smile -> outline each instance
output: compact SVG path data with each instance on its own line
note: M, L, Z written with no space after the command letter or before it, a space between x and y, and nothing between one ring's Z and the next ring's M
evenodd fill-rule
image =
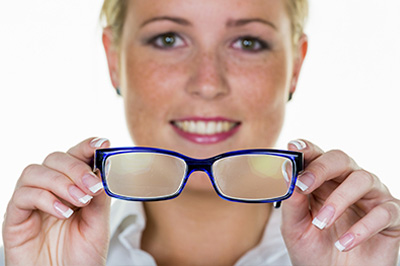
M241 123L232 121L222 118L194 118L192 119L184 119L171 121L171 123L178 134L186 139L196 143L206 144L210 144L220 142L230 137L235 133L236 133Z

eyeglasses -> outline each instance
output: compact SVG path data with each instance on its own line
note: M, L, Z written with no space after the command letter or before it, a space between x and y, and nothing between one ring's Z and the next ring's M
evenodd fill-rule
M290 197L294 190L298 174L303 170L303 154L298 152L267 149L242 150L225 153L206 159L194 159L170 150L142 147L126 147L122 148L115 148L99 149L95 151L94 169L100 171L105 192L110 196L119 199L137 201L151 201L172 199L178 196L184 188L192 171L203 171L208 175L217 194L222 198L230 201L250 203L261 203L274 202L278 208L281 201Z

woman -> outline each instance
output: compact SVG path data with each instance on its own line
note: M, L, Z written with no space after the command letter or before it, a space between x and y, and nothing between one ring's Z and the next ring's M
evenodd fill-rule
M119 202L112 213L111 218L120 218L120 210L131 212L116 224L111 224L112 235L109 240L108 225L110 200L101 190L99 178L93 174L90 165L95 149L110 146L109 140L90 138L73 147L66 153L53 153L48 156L42 165L32 165L26 168L19 181L8 208L3 229L6 259L11 264L40 264L61 263L69 265L98 265L106 262L142 265L149 263L181 265L194 264L217 265L282 264L289 263L289 256L292 264L334 264L338 265L395 264L399 247L399 201L393 198L376 176L360 168L349 156L339 150L324 152L308 140L297 140L290 143L288 149L304 152L306 169L299 179L304 186L282 205L282 234L287 250L287 255L274 259L270 249L285 250L279 239L272 243L267 239L279 226L279 214L266 204L240 204L224 201L217 197L204 173L193 173L182 195L173 200L144 204L141 216L141 205ZM286 103L294 92L302 64L307 52L307 38L302 32L302 22L306 13L299 1L186 1L173 0L164 2L144 1L117 2L121 12L114 8L112 1L106 1L105 11L112 27L105 27L103 38L112 82L124 98L128 127L136 145L169 148L195 158L204 158L230 150L260 147L273 147L280 133ZM228 124L221 135L212 126L208 135L201 130L205 123L208 129L210 122ZM194 134L179 123L195 124ZM132 260L116 261L120 255ZM142 233L141 228L146 217L146 225Z

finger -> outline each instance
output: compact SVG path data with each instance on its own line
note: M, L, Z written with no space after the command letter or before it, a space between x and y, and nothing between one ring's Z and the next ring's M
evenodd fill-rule
M386 187L382 185L376 176L364 170L358 170L350 174L331 194L325 201L323 206L316 216L313 220L313 224L321 230L332 225L349 207L363 198L368 200L368 208L372 208L379 204L385 200L388 200L390 195ZM383 195L389 195L387 196L381 196ZM375 203L371 202L375 200ZM365 210L366 213L369 210Z
M91 167L86 163L67 153L55 152L46 157L43 163L43 165L49 168L57 171L64 174L69 177L74 184L87 194L93 196L102 188L102 184L100 178L93 173Z
M379 233L383 233L382 231L386 229L392 230L393 234L392 236L394 239L399 237L400 225L400 206L398 202L388 201L379 205L374 208L365 216L350 228L347 232L343 234L335 244L336 248L341 251L349 251L365 242L365 241ZM390 234L390 232L385 232L385 234Z
M307 228L311 224L312 218L309 208L309 201L308 196L300 193L295 190L290 198L282 202L282 227L281 225L282 234L288 239L295 239L299 233L305 232Z
M81 216L83 223L81 223L82 228L84 231L84 227L90 228L95 225L101 230L105 233L105 228L109 228L109 218L110 212L111 198L102 190L99 195L95 196L91 201L89 205L83 208L82 209ZM97 231L93 231L92 239L97 239L95 238L101 237L102 234Z
M301 152L303 153L304 163L304 169L313 161L319 157L324 154L323 150L311 142L303 139L296 139L298 140L293 140L289 142L288 147L289 150ZM301 181L299 177L295 185L301 189L301 191L305 191L308 187L308 179L303 177Z
M301 184L300 189L306 194L312 193L316 189L320 187L326 181L334 179L338 183L342 182L351 172L360 169L354 161L348 155L343 152L339 150L332 150L325 153L314 160L308 164L303 173L298 178Z
M105 148L110 146L110 143L108 139L102 138L90 138L85 140L73 147L68 150L67 153L76 158L88 164L90 164L93 159L94 153L95 150L99 148Z
M312 218L310 213L308 196L299 193L295 190L292 196L288 199L283 202L282 207L282 229L283 233L286 228L294 228L290 225L296 224L296 230L288 230L285 234L296 234L300 229L300 232L304 232L306 227L310 224ZM310 142L306 140L299 139L289 142L288 147L289 150L302 152L305 160L305 165L319 157L323 154L323 151L317 146ZM302 187L302 183L298 178L296 185Z
M298 140L293 140L288 143L288 149L294 151L302 152L304 157L305 167L311 162L323 154L324 154L323 150L316 145L309 141L302 139L296 139Z
M31 216L33 211L38 210L56 217L60 219L67 219L73 214L73 210L59 201L57 197L47 190L36 188L22 187L16 190L8 206L7 210L7 214L5 219L5 223L11 226L20 224L24 222Z
M65 175L59 172L46 167L42 165L29 165L23 172L17 184L16 189L18 189L21 187L28 187L42 189L49 191L58 197L63 199L73 205L77 207L82 207L86 205L93 197L84 192L79 188Z

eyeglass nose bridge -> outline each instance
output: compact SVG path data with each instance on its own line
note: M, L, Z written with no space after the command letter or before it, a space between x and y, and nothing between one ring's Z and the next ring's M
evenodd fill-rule
M195 159L191 158L186 160L187 166L188 164L188 169L187 173L189 174L196 171L200 171L204 172L209 175L210 175L212 167L213 161L214 160L204 159L205 160L199 159Z
M193 172L202 172L206 173L211 182L212 185L214 189L217 194L223 197L223 196L220 192L214 179L214 177L212 171L212 166L214 162L214 160L206 159L203 160L199 159L194 159L190 158L189 160L186 160L187 166L188 166L185 180L182 188L183 190L183 188Z

